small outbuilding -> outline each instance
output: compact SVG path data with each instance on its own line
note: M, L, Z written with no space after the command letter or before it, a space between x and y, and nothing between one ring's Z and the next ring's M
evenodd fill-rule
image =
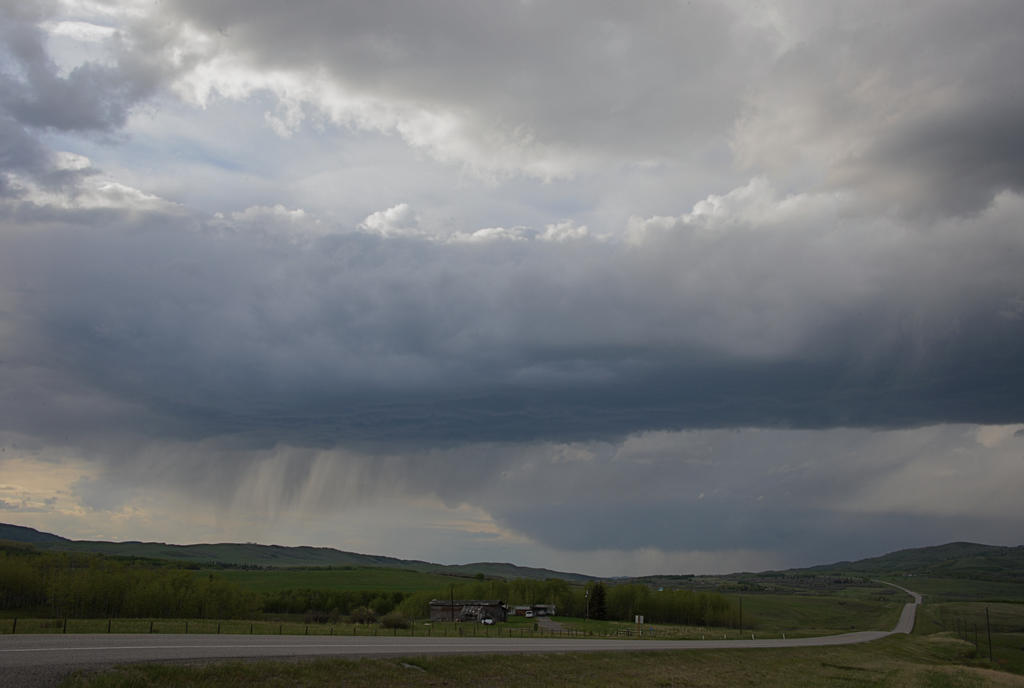
M430 601L430 621L465 621L478 622L488 618L498 622L504 622L507 618L507 608L503 600L443 600L435 599Z
M531 607L535 616L554 616L556 613L556 605L552 604L535 604Z

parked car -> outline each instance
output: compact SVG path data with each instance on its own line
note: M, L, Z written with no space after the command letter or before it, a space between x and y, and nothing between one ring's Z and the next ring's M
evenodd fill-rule
M492 625L495 623L494 619L489 617L484 617L486 618L481 619L480 623L486 625Z
M531 618L534 616L534 612L531 610L525 612L525 617L530 618Z

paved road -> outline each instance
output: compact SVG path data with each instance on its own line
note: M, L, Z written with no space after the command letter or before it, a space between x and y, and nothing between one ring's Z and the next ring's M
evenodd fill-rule
M211 659L327 656L344 657L377 657L434 654L504 654L515 653L764 648L826 646L868 642L896 633L908 633L912 630L920 595L900 587L915 599L906 605L896 626L891 632L871 631L812 638L780 639L684 641L661 640L487 638L463 638L312 636L184 635L139 634L0 635L0 686L52 685L63 675L74 669L102 667L124 662L207 660Z
M898 589L912 596L913 602L907 603L902 611L901 616L897 624L891 633L899 633L908 634L912 632L915 623L917 607L922 603L922 595L898 585L881 581L875 581Z

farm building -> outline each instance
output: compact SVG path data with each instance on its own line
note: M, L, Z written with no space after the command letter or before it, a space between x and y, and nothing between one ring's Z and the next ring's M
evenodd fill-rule
M486 618L499 622L505 621L507 616L507 609L504 602L500 600L441 600L435 599L430 601L430 621L480 621Z

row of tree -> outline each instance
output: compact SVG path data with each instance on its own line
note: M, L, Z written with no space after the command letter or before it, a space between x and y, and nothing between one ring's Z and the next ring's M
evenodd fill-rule
M36 610L55 616L73 617L250 618L259 612L262 606L260 597L212 575L200 576L188 571L139 566L96 555L7 551L0 551L0 610Z
M264 593L262 604L263 611L269 613L292 613L313 614L314 620L329 619L336 620L341 616L347 616L357 609L369 609L377 616L384 616L393 610L405 600L406 594L401 592L355 591L332 591L305 589L288 589L280 591Z
M488 581L450 585L447 590L410 594L397 606L400 612L410 618L422 618L428 616L430 599L479 599L502 600L511 605L554 604L558 615L599 619L631 621L638 615L643 615L646 622L729 627L737 623L737 613L731 601L721 594L685 590L659 591L641 584L626 584L606 585L601 582L592 582L583 587L573 586L561 579L536 580L518 579L511 581Z
M559 615L599 619L630 620L641 613L648 622L716 626L734 626L737 617L728 598L718 594L687 591L657 591L640 584L607 585L597 582L575 587L560 579L475 580L428 592L335 591L294 589L256 594L216 576L87 554L47 553L25 547L2 545L0 549L0 610L21 611L71 617L251 618L261 613L301 613L314 620L337 620L358 610L378 617L396 612L409 619L428 618L431 599L499 599L511 605L555 604Z

